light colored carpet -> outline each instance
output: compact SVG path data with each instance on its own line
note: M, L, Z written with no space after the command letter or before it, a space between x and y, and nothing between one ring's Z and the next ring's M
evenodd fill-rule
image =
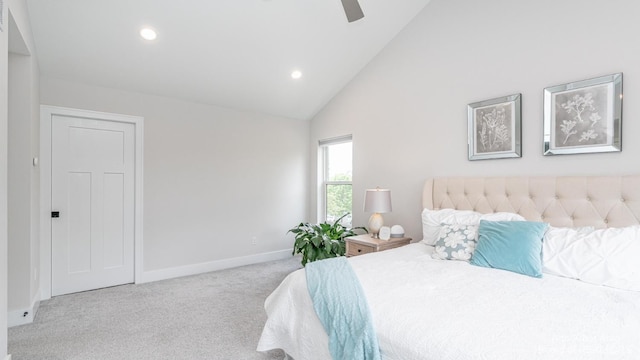
M266 298L287 274L301 267L299 256L286 260L270 262L192 276L138 285L127 285L56 297L42 303L33 324L9 328L9 352L14 360L90 360L133 359L137 360L186 359L240 359L244 360L283 359L284 353L278 350L263 354L255 351L266 317L263 305Z

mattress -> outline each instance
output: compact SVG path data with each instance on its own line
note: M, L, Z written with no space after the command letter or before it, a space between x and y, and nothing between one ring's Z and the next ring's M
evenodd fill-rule
M424 359L445 360L515 360L539 360L640 359L640 292L627 291L589 284L576 280L546 274L540 279L501 270L473 266L466 262L431 259L432 248L420 242L392 250L349 258L350 263L359 279L370 307L383 359L390 360ZM307 289L304 268L289 275L267 299L264 306L268 316L257 350L282 349L296 360L330 359L327 336L314 311Z

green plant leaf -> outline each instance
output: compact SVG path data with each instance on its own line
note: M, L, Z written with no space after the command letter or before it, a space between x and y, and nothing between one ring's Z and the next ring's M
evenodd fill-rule
M355 230L363 230L367 232L366 227L359 227L347 228L339 222L350 213L347 213L330 224L325 222L319 224L301 223L288 231L294 234L295 239L293 253L298 253L302 254L302 264L303 266L310 262L340 256L344 256L346 252L346 246L344 238L358 234Z

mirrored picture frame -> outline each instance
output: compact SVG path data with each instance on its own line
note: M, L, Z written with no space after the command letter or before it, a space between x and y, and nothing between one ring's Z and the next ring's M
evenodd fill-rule
M543 154L547 156L552 155L594 153L607 152L620 152L622 148L622 72L595 78L544 88L544 97Z
M521 93L468 104L468 160L478 160L521 157Z

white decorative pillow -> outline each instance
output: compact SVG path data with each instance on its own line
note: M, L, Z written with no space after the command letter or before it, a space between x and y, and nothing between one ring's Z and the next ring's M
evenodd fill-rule
M640 225L635 225L630 227L601 229L589 231L589 229L550 228L545 235L543 241L543 272L554 275L577 279L589 283L627 290L640 291L640 262L637 258L640 254Z
M443 225L438 239L435 243L434 251L431 258L445 260L458 260L469 261L476 247L477 239L478 226L474 225Z
M422 213L423 237L422 242L428 245L434 245L438 239L443 225L472 225L479 226L480 220L495 221L524 221L525 219L520 215L513 213L500 212L496 213L482 214L474 211L466 210L445 209L439 210L431 210L425 208Z

